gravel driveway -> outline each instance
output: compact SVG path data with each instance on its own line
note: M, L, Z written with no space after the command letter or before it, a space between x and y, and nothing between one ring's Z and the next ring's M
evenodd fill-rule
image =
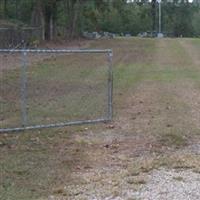
M182 171L160 169L162 170L154 170L150 176L149 174L149 181L144 186L143 185L139 191L133 194L133 197L136 197L136 199L149 200L199 200L200 198L200 175L199 173L195 173L190 170Z

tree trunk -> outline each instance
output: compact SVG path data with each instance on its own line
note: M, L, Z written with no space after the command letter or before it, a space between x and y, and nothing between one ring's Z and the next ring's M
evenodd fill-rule
M45 21L44 17L43 8L42 4L40 0L37 0L33 9L31 20L31 25L37 27L41 27L42 33L42 40L45 40Z
M17 0L15 0L15 19L18 19L18 4Z
M4 0L4 4L3 13L3 18L6 19L7 17L8 12L7 7L7 0Z
M71 39L75 37L76 35L77 37L77 24L79 17L79 16L81 9L82 1L80 0L66 0L65 3L66 14L66 18L68 19L66 26L66 37L67 39Z
M1 10L0 14L0 18L3 19L4 17L3 5L3 1L0 1L0 12Z
M156 31L156 0L152 0L152 31Z
M79 10L80 6L79 1L77 1L76 5L74 7L74 14L72 22L71 33L70 37L73 38L75 37L76 31L77 25L76 27L77 23L78 16L80 9Z
M52 14L50 17L49 27L50 31L49 39L52 40L53 40L54 36L54 22Z
M57 3L56 1L53 1L49 2L45 7L45 39L48 40L52 40L54 39L56 26L55 22L56 18L56 13Z

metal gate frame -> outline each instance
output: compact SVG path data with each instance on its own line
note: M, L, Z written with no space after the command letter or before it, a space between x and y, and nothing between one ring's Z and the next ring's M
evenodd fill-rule
M82 50L58 49L0 49L0 53L21 53L22 55L21 76L21 84L20 88L21 92L21 100L20 98L21 104L21 119L22 123L21 127L11 128L0 128L0 133L4 133L11 132L28 130L35 129L47 128L60 127L76 125L92 124L102 122L108 122L112 120L113 114L113 78L112 61L113 53L111 49L86 49ZM91 53L98 54L107 54L108 60L108 72L107 89L108 87L107 96L107 112L106 117L92 120L67 121L66 122L58 123L43 125L38 125L28 126L27 119L27 61L28 53L56 53L81 54L87 54Z

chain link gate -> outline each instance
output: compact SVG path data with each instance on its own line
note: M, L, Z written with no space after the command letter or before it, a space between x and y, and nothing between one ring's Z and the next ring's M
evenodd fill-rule
M0 133L27 130L41 128L59 127L71 125L86 124L110 121L112 118L112 95L113 91L112 64L112 50L108 49L100 50L96 49L80 50L75 50L61 49L57 50L43 49L0 49Z

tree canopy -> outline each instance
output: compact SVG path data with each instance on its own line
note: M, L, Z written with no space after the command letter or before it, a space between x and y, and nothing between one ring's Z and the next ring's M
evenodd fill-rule
M105 31L115 33L128 33L132 35L136 35L141 32L150 31L158 31L158 4L156 0L149 1L145 0L136 0L132 1L122 0L42 0L0 0L0 17L5 20L14 22L14 23L22 25L42 27L43 33L43 38L47 40L53 39L59 37L69 39L80 36L84 31L95 32ZM162 0L162 30L175 36L193 37L200 36L200 5L199 0L194 0L192 4L187 0Z

